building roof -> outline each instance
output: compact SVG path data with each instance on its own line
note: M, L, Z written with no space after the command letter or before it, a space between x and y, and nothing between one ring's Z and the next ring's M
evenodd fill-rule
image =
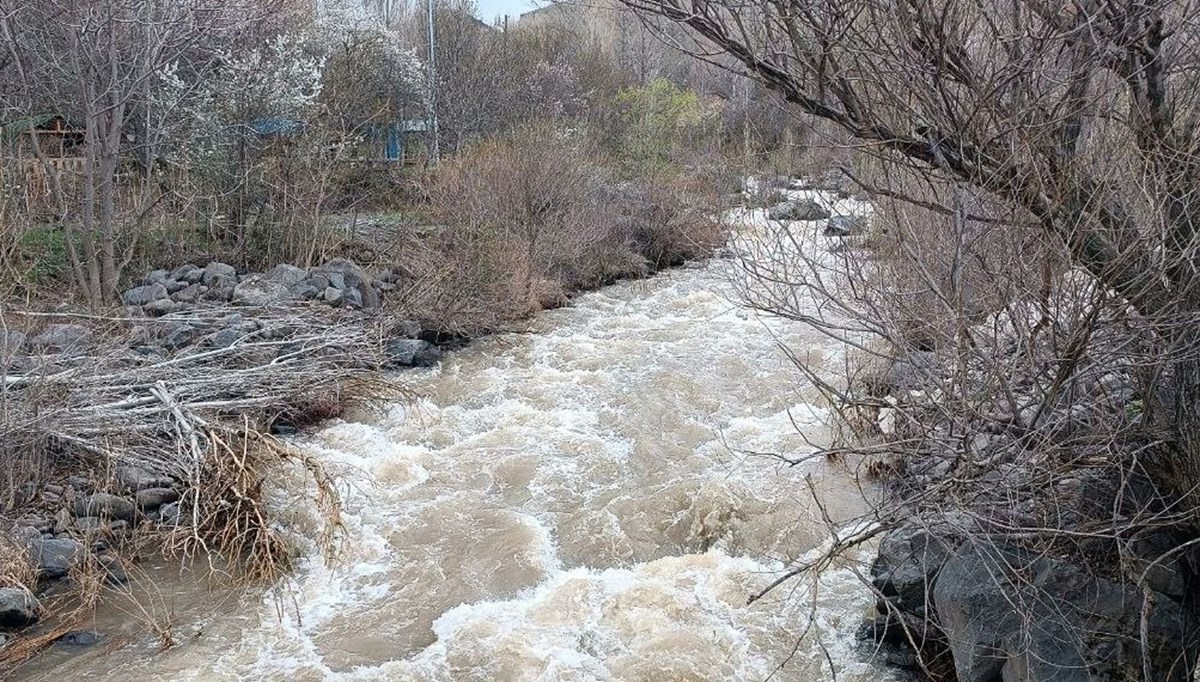
M42 129L57 120L67 120L62 115L53 113L44 113L11 121L0 126L0 141L9 141L28 131Z

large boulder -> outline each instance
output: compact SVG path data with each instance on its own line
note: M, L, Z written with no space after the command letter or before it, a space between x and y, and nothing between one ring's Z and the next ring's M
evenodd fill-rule
M249 276L236 285L232 292L232 302L239 304L253 306L265 306L282 302L290 298L288 285L282 282L258 276Z
M27 590L15 587L0 588L0 628L13 629L25 627L36 623L39 618L39 607L37 599Z
M815 201L807 200L795 200L781 203L769 209L768 214L769 218L774 221L809 221L824 220L830 217L830 212Z
M952 651L959 682L1006 680L1029 682L1090 682L1096 680L1142 679L1143 664L1148 664L1154 680L1189 682L1200 651L1200 623L1179 604L1164 595L1090 575L1078 567L1055 557L989 543L967 542L940 569L932 594L938 621Z

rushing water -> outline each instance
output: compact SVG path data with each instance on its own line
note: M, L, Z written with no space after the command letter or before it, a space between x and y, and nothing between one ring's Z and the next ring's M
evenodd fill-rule
M804 325L762 318L731 300L731 261L716 261L582 296L572 306L539 316L528 333L495 336L449 356L439 369L400 376L418 400L330 426L309 438L306 445L347 482L348 551L334 566L313 555L285 596L227 604L214 616L188 587L157 598L183 627L182 644L161 654L140 638L115 651L52 659L34 678L110 679L455 680L763 680L831 679L876 681L886 675L854 645L854 631L872 599L848 568L827 571L814 593L809 583L791 582L750 606L746 599L829 535L803 477L810 473L835 518L847 518L861 507L861 496L833 464L814 463L799 471L761 453L802 454L826 437L826 409L779 349L781 343L834 373L845 349Z

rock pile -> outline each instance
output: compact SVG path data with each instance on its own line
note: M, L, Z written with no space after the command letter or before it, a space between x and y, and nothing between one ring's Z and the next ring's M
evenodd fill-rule
M332 306L370 310L378 307L383 293L393 288L395 277L388 271L372 277L356 264L343 259L335 259L317 267L306 269L286 264L279 265L264 273L248 273L239 275L234 266L214 261L203 267L189 263L171 271L157 270L150 273L138 285L124 292L120 297L124 304L151 316L162 316L206 304L230 304L249 307L283 305L303 301L314 301Z

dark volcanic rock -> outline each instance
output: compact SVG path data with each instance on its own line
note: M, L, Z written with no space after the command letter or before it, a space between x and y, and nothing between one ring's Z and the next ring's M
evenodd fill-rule
M1200 624L1176 602L1159 593L1145 594L1139 589L1090 575L1074 565L1052 557L988 544L966 543L942 566L932 592L939 625L952 649L958 679L964 682L1004 679L1043 682L1141 679L1143 648L1139 631L1144 608L1149 647L1145 652L1155 679L1186 682L1200 652Z
M435 367L441 359L442 353L438 347L426 341L410 339L397 339L388 343L385 350L388 360L388 368L411 367Z

